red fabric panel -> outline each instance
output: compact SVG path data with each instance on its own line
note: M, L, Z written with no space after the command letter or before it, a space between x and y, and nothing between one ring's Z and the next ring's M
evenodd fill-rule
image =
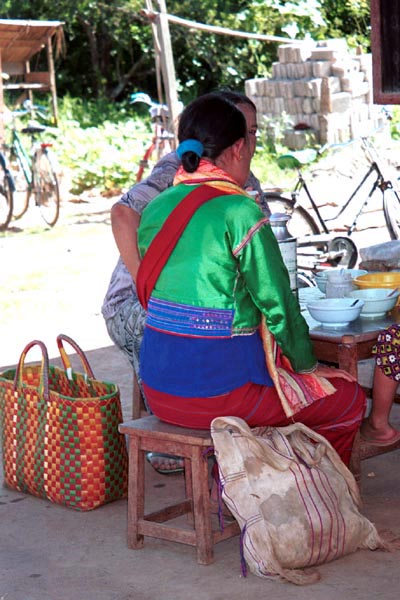
M283 426L296 422L301 422L326 438L333 445L345 464L349 464L353 443L365 411L365 395L360 386L339 378L332 380L337 392L320 400L305 408L289 419L285 415L275 389L256 384L249 383L226 394L209 398L187 398L170 395L153 389L144 384L144 392L151 408L155 415L162 420L173 424L195 429L209 429L212 420L219 416L235 416L244 419L251 427L260 426Z

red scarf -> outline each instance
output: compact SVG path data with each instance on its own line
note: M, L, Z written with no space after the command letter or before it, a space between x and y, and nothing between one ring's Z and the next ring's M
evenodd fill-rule
M202 204L215 197L225 195L228 193L214 188L208 185L201 185L187 195L175 208L170 214L148 248L140 264L137 275L136 284L138 299L145 310L147 310L149 298L160 274L177 243L186 226L195 212Z

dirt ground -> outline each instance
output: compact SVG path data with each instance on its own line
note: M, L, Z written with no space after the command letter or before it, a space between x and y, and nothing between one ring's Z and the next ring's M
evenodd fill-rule
M1 275L0 282L2 293L0 317L1 342L0 349L0 365L8 365L16 363L25 344L34 339L42 339L48 347L50 355L56 354L55 336L61 332L71 335L86 351L111 344L100 311L112 270L116 262L118 255L111 231L110 220L110 208L117 198L103 198L97 194L92 196L88 195L79 203L64 200L61 208L60 219L53 229L46 228L34 204L22 219L11 223L10 229L0 236Z

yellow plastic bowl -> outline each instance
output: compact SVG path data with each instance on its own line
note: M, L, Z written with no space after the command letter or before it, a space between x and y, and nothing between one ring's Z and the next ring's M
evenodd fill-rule
M353 279L353 283L356 287L360 289L379 288L384 288L389 289L400 288L400 271L393 271L389 272L370 273L365 275L359 276ZM400 296L396 304L399 305L400 303Z

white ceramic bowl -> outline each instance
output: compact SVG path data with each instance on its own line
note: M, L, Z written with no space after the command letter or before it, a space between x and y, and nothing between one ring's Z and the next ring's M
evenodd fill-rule
M350 292L347 296L355 299L358 298L364 302L361 312L361 317L374 318L381 318L389 311L394 308L400 294L399 290L395 291L392 296L388 297L389 293L394 291L393 289L379 288L370 288L366 289L360 289Z
M314 276L316 284L320 291L324 294L326 293L326 289L327 277L321 274L322 275L316 275Z
M327 274L330 272L336 272L340 273L341 269L330 268L316 273L314 276L316 283L321 292L325 294L326 290ZM365 270L359 269L343 269L344 273L350 273L352 278L353 279L360 276L369 273Z
M307 304L307 308L310 314L315 320L320 322L325 327L335 328L344 327L359 317L364 303L360 298L355 306L351 306L355 301L355 299L348 297L343 298L333 298L316 300Z

